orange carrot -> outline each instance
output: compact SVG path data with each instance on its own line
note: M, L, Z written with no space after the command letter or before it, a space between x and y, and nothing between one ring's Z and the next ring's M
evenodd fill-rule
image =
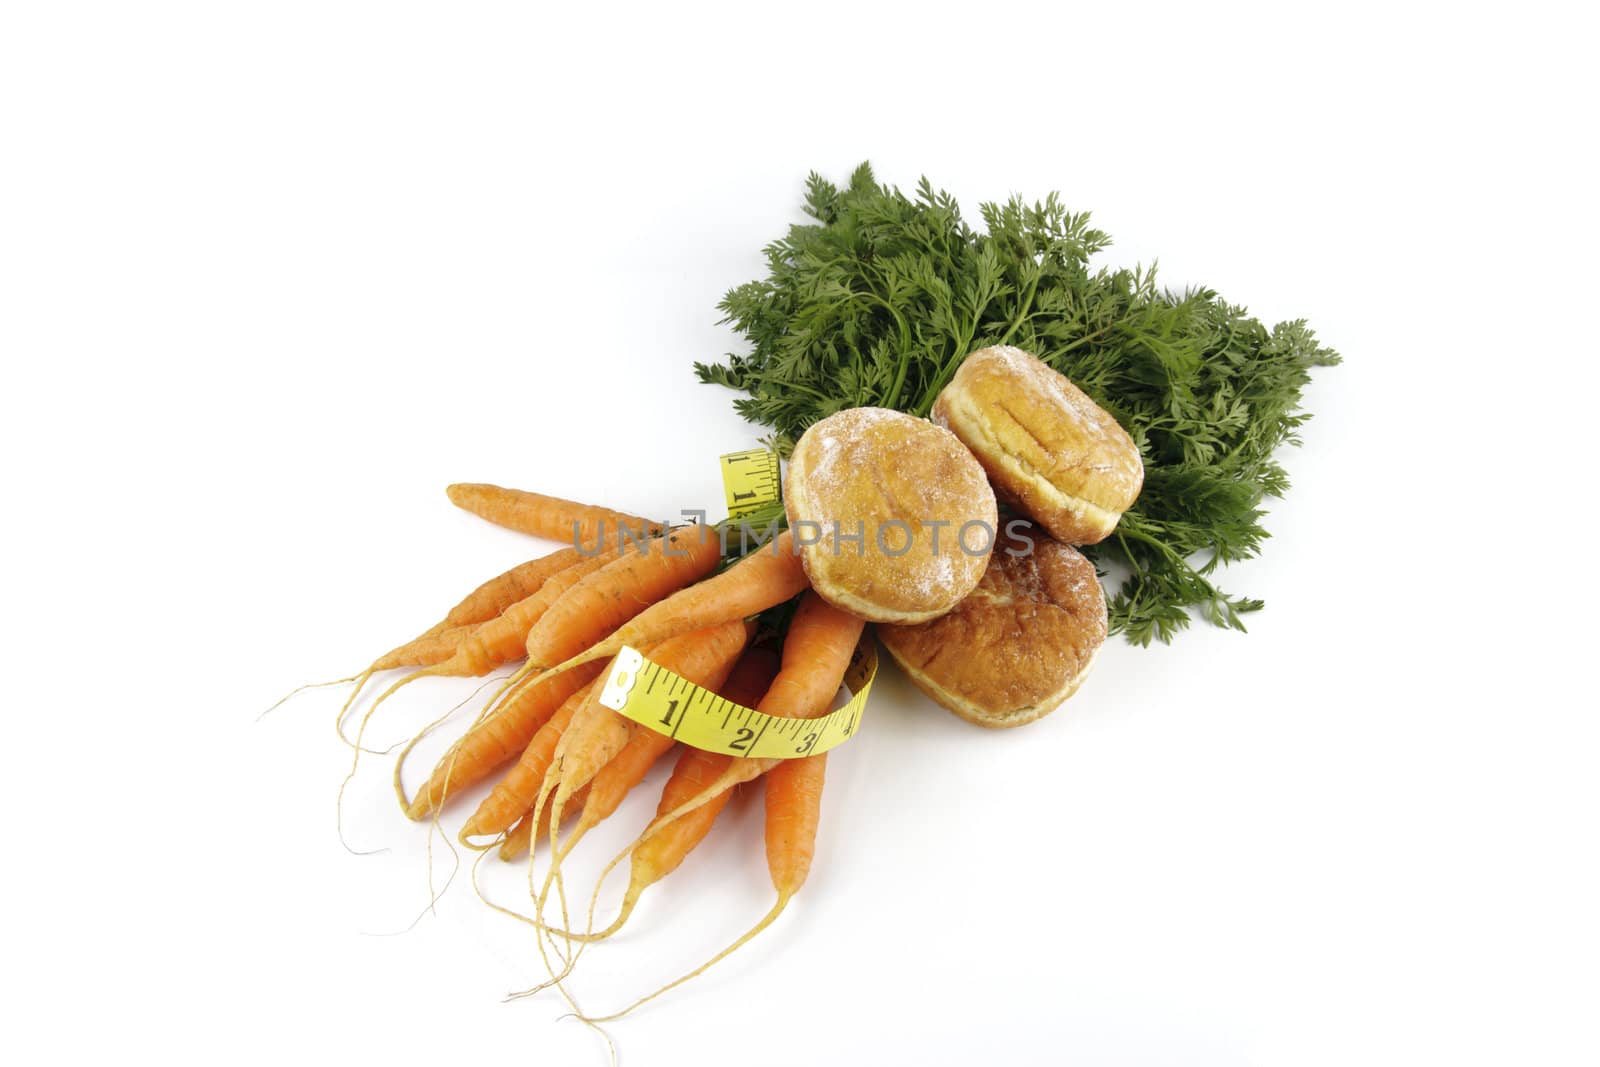
M520 564L484 582L453 607L440 622L421 636L426 636L457 627L486 622L502 613L513 604L537 592L548 578L586 558L577 548L566 548Z
M766 805L765 834L769 873L779 896L778 909L801 888L808 876L814 856L816 835L820 819L820 808L828 753L784 761L765 775Z
M593 681L603 665L595 662L569 674L552 676L516 690L463 736L442 757L423 786L409 802L400 794L410 819L427 818L448 799L476 785L503 764L525 750L539 729L554 716L564 701ZM397 762L397 777L401 763Z
M525 856L538 840L548 836L549 832L549 817L552 809L547 808L540 820L541 825L536 837L533 830L532 811L526 814L506 832L500 844L499 853L500 858L505 861L513 861ZM587 797L589 790L587 786L575 795L575 799Z
M766 774L766 869L773 879L773 888L778 889L779 907L801 889L811 871L811 860L816 854L816 829L822 818L822 779L827 776L827 752L793 760L785 760Z
M782 913L806 880L814 855L827 753L814 756L782 761L766 775L766 808L765 841L770 876L777 891L777 899L767 914L754 926L704 964L619 1011L606 1016L586 1019L591 1024L615 1019L701 974L746 944L772 924Z
M482 624L472 623L431 630L396 648L373 662L369 670L374 672L405 667L422 667L444 662L453 656L460 644Z
M588 576L602 571L616 559L620 549L612 547L550 576L536 593L515 603L499 616L474 628L460 643L449 659L412 671L389 686L365 713L357 733L358 746L368 722L379 707L399 689L421 678L439 676L460 677L485 675L498 666L519 657L530 631L545 614ZM509 680L501 692L513 685Z
M563 854L576 844L588 830L613 814L627 794L642 781L654 763L676 744L671 737L650 729L635 729L624 748L593 778L579 821L562 845ZM708 681L700 682L737 706L753 707L767 690L778 669L778 657L766 648L751 648L744 653L720 685Z
M657 760L677 744L671 737L651 729L633 729L626 743L613 759L605 764L587 785L588 795L577 824L562 842L561 855L568 853L588 831L615 812L632 788L644 779Z
M580 653L663 599L704 577L720 563L720 542L712 528L692 525L646 542L642 551L629 551L574 586L527 634L526 649L529 671L540 671ZM704 627L719 619L696 622L692 628Z
M707 834L733 792L728 792L687 814L634 849L627 889L618 918L600 933L571 934L572 941L602 941L623 927L643 892L674 871ZM655 809L659 817L689 800L721 775L733 758L718 753L686 748L679 756ZM742 707L755 707L778 674L778 657L765 648L753 648L742 655L718 693ZM621 795L596 814L589 811L607 802L606 790L615 788L607 780L626 759L628 750L645 740L645 734L658 734L652 729L640 729L621 754L596 776L581 818L567 841L574 841L585 828L606 819L621 801ZM594 897L590 897L589 916L594 918ZM626 785L630 790L638 781Z
M440 630L430 631L380 657L354 679L356 685L341 708L336 719L336 731L347 743L356 744L344 737L344 718L372 675L379 671L403 667L423 668L432 667L450 660L464 642L478 627L474 623Z
M535 493L478 483L459 483L447 486L447 493L452 503L497 525L535 536L577 545L589 545L604 542L606 528L611 529L611 539L620 538L622 526L641 536L658 533L662 530L661 524L599 506L587 505Z
M689 810L670 819L666 817L700 797L719 779L733 760L730 756L687 747L680 755L657 806L656 822L661 824L656 832L646 834L622 855L630 857L630 877L617 918L602 931L569 936L579 942L601 941L615 934L627 921L644 891L674 871L709 832L733 794L731 789L716 791ZM599 888L619 856L597 881L590 905L591 919Z
M629 551L573 585L527 633L528 664L508 685L537 684L527 680L528 669L546 655L557 661L587 647L658 600L709 572L720 559L720 541L707 527L686 527L648 542L642 551ZM496 794L490 795L462 832L462 837L504 831L525 809L511 810L504 822L506 796L498 798L499 807L489 807ZM521 783L522 761L507 777ZM602 760L587 771L591 777L606 760ZM546 794L541 786L536 786L535 801ZM569 785L569 794L586 780Z
M629 719L599 703L597 687L574 717L557 748L541 790L541 801L553 791L554 823L559 824L564 809L577 789L588 784L626 745L636 727ZM695 684L712 689L722 684L749 638L754 628L742 618L674 637L652 647L650 660Z
M344 737L344 722L348 710L357 698L372 674L379 671L404 667L422 668L436 665L450 660L462 644L478 627L475 623L438 630L430 631L387 653L355 678L356 686L342 707L336 720L336 732L350 744L355 744Z
M708 753L690 753L681 761L673 779L683 778L676 789L670 779L667 787L676 803L669 805L665 791L657 817L629 849L636 858L621 917L595 939L618 929L645 887L669 873L702 838L737 784L755 779L785 761L774 759L731 758ZM828 713L864 627L863 621L823 601L813 590L803 595L785 637L781 669L756 710L776 716L810 718ZM650 844L660 836L668 839L658 846Z
M503 836L499 850L500 859L510 862L528 854L534 841L531 811L522 816ZM548 832L548 814L540 820L544 824L541 828L540 837L546 836Z
M354 682L355 687L341 708L335 725L341 737L349 743L343 732L343 723L347 712L374 673L402 667L425 667L450 659L460 643L474 627L467 625L441 629L435 628L386 653L358 674L328 682L312 683L298 687L270 706L262 715L275 709L305 689L333 686Z
M509 678L503 691L513 691L544 676L543 665L571 656L612 634L618 627L663 598L692 583L713 569L720 559L720 541L709 527L684 527L631 549L575 585L528 631L524 649L529 661Z
M782 669L757 710L785 718L814 718L828 713L862 634L863 621L827 603L813 591L808 591L802 598L785 638ZM739 758L732 761L714 788L730 789L741 783L753 780L779 764L783 760Z
M624 716L598 703L596 691L574 717L560 743L534 806L534 820L537 825L541 811L549 802L552 855L544 883L536 896L535 916L542 923L545 900L553 885L561 902L561 930L568 928L565 891L561 873L565 850L555 835L574 792L585 785L625 747L632 731L639 728ZM721 685L753 631L753 626L741 618L669 639L651 649L650 660L698 685ZM576 957L568 953L567 972L576 962Z
M553 670L563 670L588 661L613 656L625 645L638 646L658 642L693 629L751 616L786 601L807 588L807 580L790 531L784 531L775 541L751 553L721 574L669 596L620 626L611 637L558 664ZM529 646L530 665L535 662L535 653Z
M773 906L759 922L704 964L614 1014L587 1020L601 1022L617 1018L699 975L752 940L776 920L807 879L814 855L827 757L827 753L814 756L779 761L765 776L766 796L765 841L770 876L778 896ZM723 790L714 800L686 815L686 820L704 819L703 811L720 808L731 794Z
M496 619L519 602L533 596L555 575L599 554L598 549L582 552L575 548L567 548L520 564L484 582L448 612L443 619L411 641L397 647L374 662L369 670L373 672L401 667L429 666L449 659L464 638L479 625ZM611 542L613 550L620 546L614 537Z
M338 719L340 731L346 713L373 674L393 668L430 666L450 658L472 627L495 618L516 602L532 595L554 574L583 560L586 556L575 548L568 548L520 564L482 583L447 612L443 619L416 637L379 657L368 668L349 679L339 681L356 681L356 687L340 712Z
M583 559L549 577L537 592L512 604L497 617L476 627L461 643L450 659L425 669L426 673L451 676L482 676L500 665L520 657L523 653L529 632L565 595L589 576L617 561L622 549L613 547Z
M748 648L736 663L723 684L715 688L716 692L729 702L742 707L756 707L770 687L781 667L778 654L766 646Z
M575 713L601 681L596 680L570 694L545 724L538 729L518 760L494 787L460 831L459 837L464 844L473 836L498 834L506 830L532 809L560 739Z

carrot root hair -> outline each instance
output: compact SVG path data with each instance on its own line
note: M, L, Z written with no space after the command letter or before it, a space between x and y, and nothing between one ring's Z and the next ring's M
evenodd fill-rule
M552 927L538 919L526 919L545 930L568 941L589 944L605 939L618 931L629 916L646 886L630 883L625 895L621 912L615 921L603 931L597 933L592 930L600 892L611 872L632 853L636 843L630 845L613 857L597 878L589 900L585 925L587 932L582 934L575 933L564 927ZM577 835L577 827L574 832L562 845L557 854L564 857L577 842L571 839ZM540 895L535 908L542 912L542 905L551 883L547 881L541 888ZM524 996L548 987L548 982L524 992Z
M484 894L477 877L478 866L488 853L484 852L476 858L471 868L471 882L480 900L495 910L535 927L535 937L541 956L550 975L549 980L527 989L510 992L503 999L508 1002L532 996L554 985L571 1010L570 1015L598 1034L605 1041L612 1066L617 1063L617 1055L614 1041L605 1029L587 1018L571 993L563 983L572 970L574 961L563 961L565 965L558 975L544 946L549 933L536 916L531 917L496 903ZM526 818L531 819L536 832L537 821L548 792L542 789L539 801ZM534 855L530 847L529 862L529 883L532 884Z
M556 664L535 664L531 662L527 665L529 669L537 672L536 680L556 675L593 661L614 655L620 651L625 642L612 637L607 637L586 649Z
M325 688L354 682L365 677L366 671L358 674L339 679L320 682L302 684L291 690L261 712L255 721L259 721L300 693L310 689Z
M770 926L783 912L792 897L791 893L781 892L771 910L757 923L733 942L702 965L630 1004L626 1007L608 1015L581 1017L584 1021L595 1024L616 1020L625 1016L648 1002L697 977L744 946Z
M509 1001L529 997L554 986L573 1010L574 1015L596 1029L595 1024L587 1022L572 996L562 983L573 972L580 952L574 952L570 940L558 947L555 938L561 934L543 923L544 906L552 883L559 881L558 853L560 817L568 792L559 788L560 765L557 761L549 769L532 812L528 815L536 834L546 801L554 801L550 819L551 867L542 886L535 892L535 857L530 847L528 870L528 888L535 905L532 919L514 912L535 927L536 944L549 977L546 981L526 989L512 992L505 999ZM562 965L559 973L546 946L547 940L558 956ZM564 889L562 895L563 913L565 917Z
M738 765L737 760L735 765L721 774L700 792L669 812L658 815L629 847L630 851L685 816L709 803L722 794L733 790L750 779L734 773Z
M412 803L405 794L402 775L407 758L418 744L449 719L462 707L498 678L490 678L482 682L465 698L456 704L448 711L425 726L415 734L401 747L393 772L393 787L402 811L408 814ZM450 776L458 750L453 745L448 755L443 790L448 790ZM469 731L484 721L492 708L486 707L475 719ZM433 811L433 823L437 824L440 803Z
M614 862L598 879L591 897L586 922L587 932L581 934L573 933L563 930L555 931L570 940L585 945L603 941L617 933L630 917L646 886L630 882L622 901L618 915L609 926L598 932L592 928L599 892L609 871L615 867Z
M342 819L342 805L345 792L358 771L362 752L373 752L363 746L365 732L373 714L381 703L401 687L419 678L440 673L435 667L419 669L396 681L362 717L353 745L352 762L349 770L340 785L336 799L336 829L340 840L346 850L356 855L370 855L385 852L386 848L371 850L359 850L352 848L343 834ZM426 729L431 729L455 711L453 709ZM382 754L390 750L381 750L376 754Z
M572 792L567 782L561 782L555 789L549 825L550 862L544 885L539 894L536 907L536 914L542 922L544 907L547 895L553 882L557 891L561 917L560 929L563 934L570 925L564 881L561 872L563 860L568 850L561 847L560 826L566 803ZM578 954L573 951L571 938L564 938L563 958L566 962L566 973L570 973L576 964Z
M366 730L373 716L380 706L399 689L423 677L437 676L443 673L436 667L426 667L415 670L396 681L386 689L363 715L357 729L353 745L357 749L356 756L357 761L363 748L362 744ZM341 723L343 717L341 712Z
M335 721L335 730L340 740L348 746L354 747L356 743L351 740L345 733L345 722L350 710L374 673L370 666L355 678L355 686L336 716Z
M643 893L651 883L639 883L631 879L616 919L602 931L593 931L594 916L600 891L605 881L620 863L646 842L684 816L710 802L731 787L722 785L724 779L720 778L708 788L676 809L653 820L639 836L614 856L602 870L591 893L585 925L587 931L582 934L571 933L564 921L562 928L550 928L555 932L572 941L589 944L605 940L619 931L629 918ZM538 903L542 911L543 896Z

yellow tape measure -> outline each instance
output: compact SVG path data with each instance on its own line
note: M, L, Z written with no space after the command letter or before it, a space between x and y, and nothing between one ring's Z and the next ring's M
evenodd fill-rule
M731 702L646 659L639 651L626 646L616 657L599 697L599 703L654 731L704 751L755 758L794 758L820 754L855 735L879 664L874 640L869 634L857 647L843 681L852 694L846 705L820 718L798 719L773 716Z
M720 463L729 517L737 519L779 500L781 495L779 461L777 453L764 447L720 456Z

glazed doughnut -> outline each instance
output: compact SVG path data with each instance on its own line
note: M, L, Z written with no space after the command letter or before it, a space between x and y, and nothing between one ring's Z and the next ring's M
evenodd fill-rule
M996 499L979 463L952 433L928 421L882 408L853 408L826 417L810 427L795 446L784 481L786 509L807 576L816 592L835 606L872 622L919 622L941 615L959 603L980 581L995 539L997 514Z
M1020 523L1007 523L980 584L954 610L937 619L915 625L881 626L878 637L913 682L934 700L967 721L989 728L1015 727L1043 717L1073 694L1082 683L1107 635L1107 604L1093 564L1075 549L1050 539L1040 528ZM1007 536L1021 526L1022 536L1014 540ZM1031 542L1031 552L1011 554Z
M1094 544L1109 536L1142 487L1143 465L1137 448L1125 429L1069 380L1029 353L1014 347L990 347L969 354L930 412L933 421L951 430L978 458L1000 497L1039 522L1058 540L1070 544Z

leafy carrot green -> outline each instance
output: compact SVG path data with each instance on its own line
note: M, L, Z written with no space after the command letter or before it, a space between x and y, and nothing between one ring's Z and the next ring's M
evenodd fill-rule
M1111 241L1084 213L1069 213L1054 193L1031 205L1019 198L981 205L982 232L964 222L955 199L923 179L911 196L877 181L864 163L841 188L812 173L803 208L812 219L766 247L767 275L729 290L719 307L750 348L720 364L696 364L699 378L747 393L734 404L746 418L771 428L773 441L785 455L807 426L842 408L880 405L924 416L965 355L982 346L1005 343L1027 349L1064 374L1116 417L1139 445L1146 469L1143 493L1111 539L1083 550L1098 564L1127 574L1109 603L1112 627L1137 644L1170 640L1197 612L1215 624L1243 629L1243 617L1262 602L1225 593L1214 582L1215 567L1255 555L1268 534L1261 523L1265 500L1283 495L1289 481L1275 454L1309 417L1300 408L1310 369L1339 362L1301 320L1268 327L1205 287L1176 293L1157 286L1155 268L1108 268L1090 263Z

